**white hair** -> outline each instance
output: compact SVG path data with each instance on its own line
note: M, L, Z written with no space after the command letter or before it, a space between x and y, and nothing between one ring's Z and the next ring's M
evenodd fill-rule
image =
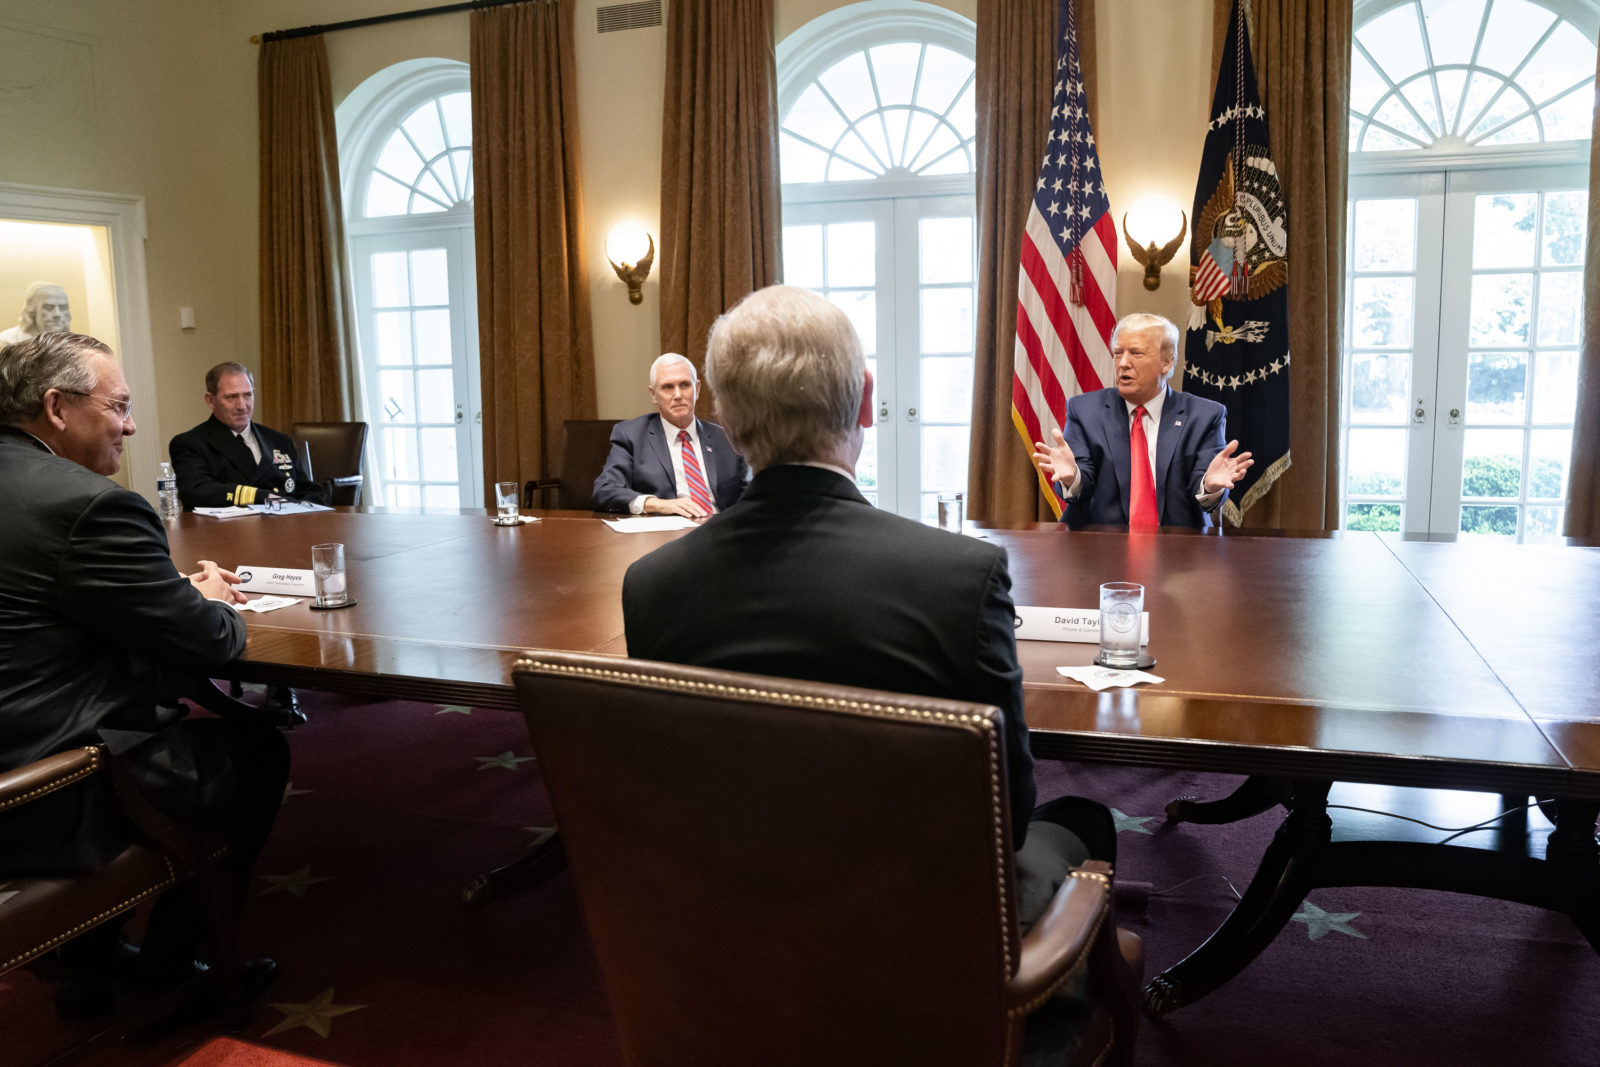
M684 355L677 353L664 353L656 358L649 367L648 383L651 388L655 388L657 372L662 367L679 362L683 363L689 367L692 382L698 383L698 373L693 363Z

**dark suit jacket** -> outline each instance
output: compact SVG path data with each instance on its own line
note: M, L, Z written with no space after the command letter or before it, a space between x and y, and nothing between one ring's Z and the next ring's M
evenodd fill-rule
M1064 519L1069 525L1102 524L1129 524L1128 498L1131 485L1130 430L1126 404L1113 386L1068 399L1065 437L1074 455L1082 479L1077 499L1068 501ZM1224 426L1226 410L1221 404L1167 388L1156 444L1155 482L1160 525L1209 528L1213 519L1196 501L1206 467L1225 446Z
M176 689L178 678L215 672L244 651L245 625L235 610L207 599L174 568L161 522L145 499L70 460L55 456L31 436L0 426L0 574L0 768L10 769L81 745L105 743L115 752L128 752L143 782L184 786L193 769L189 751L164 744L167 729L183 715L181 708L157 706L159 697ZM53 856L56 868L83 869L101 864L123 844L121 824L101 792L74 787L60 791L60 801L30 803L27 823L0 815L0 870L20 874L34 860Z
M298 452L289 436L256 423L251 423L263 456L257 463L247 446L225 425L213 416L203 423L171 439L169 453L177 479L180 500L185 508L239 506L264 502L267 491L298 500L327 505L330 497L326 486L311 481L298 456Z
M676 434L670 442L662 432L663 424L657 414L651 414L620 422L612 430L606 464L594 483L594 507L599 511L628 512L630 502L642 493L666 500L678 497L670 449L676 447ZM696 420L706 478L718 510L725 510L738 500L750 477L748 466L718 425L702 420Z
M1005 550L986 542L943 532L871 507L850 481L832 471L802 466L776 466L759 472L738 504L631 565L624 580L623 603L628 654L634 657L993 704L1005 714L1005 750L1013 833L1018 845L1026 833L1035 793L1014 635L1014 615Z

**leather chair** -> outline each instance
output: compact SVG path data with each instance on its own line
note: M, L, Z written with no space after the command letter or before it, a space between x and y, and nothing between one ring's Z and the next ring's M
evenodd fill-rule
M593 510L593 484L603 468L609 451L610 434L618 419L593 419L589 420L566 420L563 424L560 454L556 465L557 475L553 478L526 482L524 492L524 505L533 508L535 492L543 492L541 506L567 510Z
M303 422L293 424L291 437L304 448L312 479L331 483L331 504L337 506L352 506L358 503L363 480L362 463L368 427L367 422Z
M1138 1016L1138 973L1124 961L1111 915L1111 869L1101 862L1077 868L1026 938L1018 935L999 711L993 707L719 671L572 653L530 652L517 661L514 679L602 969L626 1060L634 1065L1010 1064L1021 1054L1024 1019L1082 967L1087 967L1089 1009L1073 1063L1129 1062Z
M13 877L0 881L0 975L42 956L86 931L135 908L182 881L194 880L205 920L214 980L219 983L226 1025L233 1030L244 1023L245 1008L238 993L239 964L235 913L227 866L227 850L220 834L196 831L162 814L140 793L125 765L99 747L84 747L57 754L0 775L0 811L12 811L57 790L103 773L135 831L135 841L105 866L89 874L52 877Z

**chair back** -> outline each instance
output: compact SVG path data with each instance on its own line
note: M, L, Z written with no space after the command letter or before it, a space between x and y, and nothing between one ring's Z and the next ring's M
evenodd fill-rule
M995 1064L1005 1062L1010 1039L1002 993L1018 953L1000 712L992 707L728 672L567 653L526 653L513 678L557 817L628 1061L633 1064Z
M555 508L571 510L593 510L593 486L603 467L609 451L609 440L612 429L618 420L610 419L588 419L584 420L566 420L563 425L560 457L555 479L539 483L539 488L555 490Z
M315 480L332 482L332 505L347 506L357 504L363 480L363 458L368 429L366 421L350 422L302 422L293 424L292 436L305 451L310 476Z

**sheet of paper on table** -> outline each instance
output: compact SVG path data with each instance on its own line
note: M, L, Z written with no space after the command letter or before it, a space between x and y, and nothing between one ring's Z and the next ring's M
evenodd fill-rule
M634 533L669 531L694 528L697 524L694 520L674 515L619 518L603 520L609 527L617 532Z
M193 509L195 514L221 519L229 519L247 517L259 513L251 508L242 506L240 507L216 507L212 508L198 507Z
M245 603L233 605L240 611L263 612L296 605L301 601L297 598L286 596L264 595Z
M1126 687L1146 682L1153 683L1163 683L1164 679L1144 671L1112 669L1091 665L1086 666L1058 666L1056 669L1059 674L1078 681L1094 690L1099 691L1114 687Z

